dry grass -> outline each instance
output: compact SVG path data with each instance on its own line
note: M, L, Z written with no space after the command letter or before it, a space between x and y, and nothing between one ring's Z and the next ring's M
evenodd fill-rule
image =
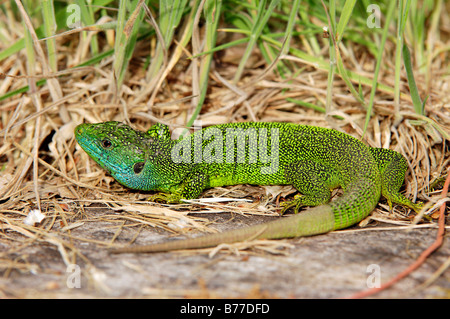
M93 263L83 255L82 243L90 243L101 249L111 246L124 228L134 228L138 237L141 227L155 227L176 233L187 233L191 231L210 231L208 219L200 217L200 213L232 212L239 214L275 214L278 195L290 189L265 188L241 186L208 190L206 196L221 197L251 198L253 202L244 202L168 205L150 203L145 200L149 195L127 190L117 183L77 146L73 136L73 128L81 122L124 121L143 131L157 120L175 127L183 127L192 111L193 78L192 73L191 47L185 47L181 56L171 70L158 73L167 77L157 79L161 85L158 90L149 90L143 67L144 59L155 47L137 46L117 102L110 102L115 94L111 85L113 57L107 57L95 66L71 70L71 66L80 64L88 53L89 43L77 34L70 34L56 39L59 73L47 76L38 66L35 79L53 78L62 91L60 97L50 94L49 85L38 86L25 93L15 95L0 102L0 268L5 278L13 271L33 273L40 265L27 259L27 253L47 247L56 247L66 266L82 259L88 266ZM361 138L366 112L349 92L341 79L336 76L333 88L333 110L327 116L287 101L287 97L325 106L327 87L327 73L290 56L279 57L303 70L300 75L285 79L268 69L257 49L251 57L241 80L237 85L231 83L243 48L234 47L215 55L215 63L210 72L208 93L199 118L203 125L245 121L284 121L336 128ZM390 92L378 91L375 98L374 111L364 140L368 145L394 149L406 157L411 165L406 177L405 195L426 203L426 208L435 207L450 159L449 142L442 133L450 134L450 116L448 54L444 51L433 57L428 76L415 72L418 90L429 95L425 109L426 118L413 112L405 75L402 79L400 107L402 120L394 126L393 96ZM30 76L26 69L26 55L21 51L0 61L0 70L3 75L0 84L0 96L29 84ZM374 67L372 56L355 44L341 53L348 69L370 77ZM94 225L100 222L108 224L115 234L113 238L101 239L72 236L72 230L89 223ZM412 213L398 206L391 214L382 203L373 215L377 219L412 222ZM384 67L380 70L379 83L393 87L392 49L387 48ZM38 209L45 215L45 219L34 226L24 225L23 220L31 211ZM9 35L12 44L24 28L18 21ZM104 34L98 33L102 45L108 46ZM371 89L363 85L363 95L368 98ZM435 43L436 47L444 47L444 43ZM448 29L441 32L448 38ZM274 250L260 243L265 250ZM1 43L0 51L7 46ZM341 116L340 121L331 115Z

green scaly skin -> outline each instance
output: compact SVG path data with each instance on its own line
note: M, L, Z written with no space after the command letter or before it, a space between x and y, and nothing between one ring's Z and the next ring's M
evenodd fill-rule
M124 247L112 251L116 253L155 252L208 247L252 239L271 239L310 236L348 227L364 219L375 207L382 195L387 199L390 207L394 202L420 212L421 204L415 204L399 193L407 167L406 159L396 151L368 147L355 138L341 132L324 128L286 123L268 123L258 122L236 123L212 126L196 132L191 137L180 140L172 140L167 125L154 124L147 132L137 131L124 124L115 121L95 124L81 124L75 130L76 140L92 159L109 172L118 182L132 189L158 191L151 199L172 203L199 197L205 189L219 186L243 184L264 185L292 185L301 193L290 202L285 202L282 213L293 206L296 214L301 206L315 206L301 213L267 223L221 233L145 246ZM345 194L330 202L331 190L340 186ZM238 152L239 138L244 138L247 136L243 154ZM270 159L260 156L261 146L266 144L265 155L277 155ZM260 136L268 136L263 144L251 144L251 140L259 141ZM183 155L181 163L179 158L174 160L173 154ZM273 171L263 171L272 166ZM190 148L191 152L179 152Z

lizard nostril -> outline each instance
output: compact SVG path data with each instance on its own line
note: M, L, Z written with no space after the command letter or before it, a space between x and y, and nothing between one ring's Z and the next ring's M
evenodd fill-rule
M78 125L75 129L75 134L83 134L84 132L83 124Z

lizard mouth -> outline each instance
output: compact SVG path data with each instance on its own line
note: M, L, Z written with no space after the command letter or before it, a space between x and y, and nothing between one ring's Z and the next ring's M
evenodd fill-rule
M114 172L119 172L123 169L120 166L116 165L108 160L110 156L97 144L99 144L95 139L89 138L86 134L86 126L89 124L79 124L75 129L75 138L77 142L84 151L98 164L103 168L109 171L112 176Z
M85 131L86 124L84 123L79 125L75 128L75 131L74 129L76 139L78 140L78 139Z
M97 158L102 156L101 152L98 149L98 148L93 140L86 136L86 132L85 128L86 124L79 124L75 129L75 138L77 142L81 147L83 150L87 152L89 156L90 156L94 155L96 159Z

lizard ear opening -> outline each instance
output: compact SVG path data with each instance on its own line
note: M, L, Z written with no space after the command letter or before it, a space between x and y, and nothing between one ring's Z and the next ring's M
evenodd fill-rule
M146 162L138 162L134 164L133 169L135 174L137 174L141 173L144 167L145 163Z

